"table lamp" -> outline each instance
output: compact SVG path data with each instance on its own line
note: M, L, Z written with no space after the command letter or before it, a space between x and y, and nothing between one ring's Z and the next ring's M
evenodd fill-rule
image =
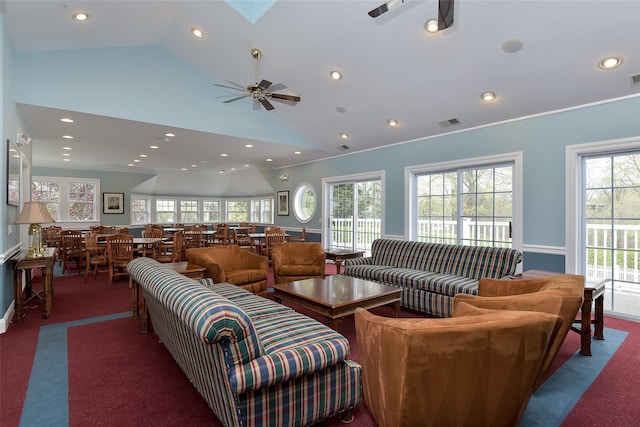
M40 257L44 255L44 248L42 236L42 230L41 223L51 223L55 221L49 213L45 205L40 202L25 202L21 212L14 222L14 224L30 224L28 233L29 235L29 245L27 257Z

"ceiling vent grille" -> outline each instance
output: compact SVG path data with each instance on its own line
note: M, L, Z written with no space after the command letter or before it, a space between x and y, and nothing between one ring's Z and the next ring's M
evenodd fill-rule
M338 146L337 145L337 149L341 151L344 151L349 149L351 148L347 145L346 144Z
M453 118L445 120L438 122L438 123L441 127L446 128L455 125L460 124L460 121L456 118Z
M630 75L631 85L634 86L640 85L640 74Z

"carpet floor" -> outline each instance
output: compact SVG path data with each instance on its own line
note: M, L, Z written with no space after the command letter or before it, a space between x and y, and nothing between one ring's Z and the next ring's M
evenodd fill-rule
M141 321L131 318L131 291L124 280L109 287L104 277L82 283L82 275L55 276L55 294L51 319L41 319L39 306L33 306L22 323L10 326L5 334L0 335L0 426L136 426L144 424L158 426L221 426L219 422L153 333L140 333ZM585 357L578 353L580 342L578 334L570 332L544 383L531 399L521 426L597 426L640 427L640 324L607 317L605 321L605 340L592 342L593 357ZM351 359L359 360L352 315L340 324L340 332L350 340L352 346ZM376 426L363 403L354 412L353 427ZM323 421L320 426L342 426L337 417ZM373 312L390 317L391 308L379 307ZM415 317L421 314L402 309L402 317ZM306 314L321 319L299 307L293 307ZM334 266L328 265L328 273L334 272Z

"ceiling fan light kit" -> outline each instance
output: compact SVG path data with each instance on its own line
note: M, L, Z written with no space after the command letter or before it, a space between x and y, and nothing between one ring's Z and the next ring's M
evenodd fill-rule
M276 90L286 89L287 87L280 83L274 85L269 80L259 79L259 71L258 62L263 53L257 48L252 48L250 52L255 62L255 83L244 88L236 83L230 81L226 81L234 86L233 87L219 84L214 84L217 86L235 90L246 92L242 95L222 102L225 103L230 103L244 98L251 97L254 102L254 109L259 109L261 104L268 112L275 108L269 101L273 100L294 105L301 100L300 96L275 93Z

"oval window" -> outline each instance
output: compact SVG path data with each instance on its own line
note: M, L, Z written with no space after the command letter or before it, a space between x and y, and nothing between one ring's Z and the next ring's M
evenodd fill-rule
M294 209L294 214L299 221L304 223L309 222L315 213L316 203L315 191L311 185L307 183L302 183L296 188L294 195L294 201L293 205Z

